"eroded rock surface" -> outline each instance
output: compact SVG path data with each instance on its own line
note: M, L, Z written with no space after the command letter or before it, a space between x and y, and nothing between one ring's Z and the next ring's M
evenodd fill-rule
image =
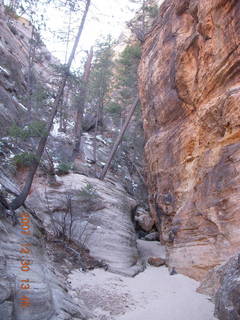
M162 5L157 23L146 39L139 71L140 85L140 94L143 110L144 127L147 141L145 150L150 197L151 211L160 231L162 243L168 245L168 264L179 272L200 280L208 270L222 263L239 250L240 238L239 200L240 116L239 110L240 94L240 26L239 22L240 8L240 1L212 0L190 1L166 0Z
M198 292L210 295L214 298L215 304L215 315L217 319L224 320L236 320L240 319L240 304L239 300L240 290L240 256L239 254L227 260L227 263L215 268L209 272L199 288L198 287Z
M96 179L72 173L58 179L61 185L57 187L51 187L46 185L46 181L35 181L31 194L28 199L28 204L35 209L37 214L43 221L45 229L55 237L57 232L64 233L68 237L82 245L88 247L92 256L97 259L105 263L110 271L132 276L143 270L143 266L139 258L137 247L136 237L131 210L136 206L135 200L128 196L122 187L115 182L109 181L103 182Z
M19 225L13 226L3 217L1 211L0 224L0 320L21 320L25 319L46 320L66 320L75 319L81 320L88 319L92 316L83 302L76 304L72 301L72 297L67 293L68 287L64 276L48 257L42 226L31 217L31 234L28 236L22 234L21 229ZM27 260L31 261L29 271L22 271L21 267ZM28 307L22 308L22 297L26 295L29 299L29 303ZM22 248L30 248L30 253L21 253ZM29 285L29 289L21 289L22 284ZM19 215L24 209L18 211ZM27 280L29 282L22 282Z

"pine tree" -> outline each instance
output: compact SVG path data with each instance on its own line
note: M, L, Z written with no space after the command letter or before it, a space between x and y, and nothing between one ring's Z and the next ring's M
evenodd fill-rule
M104 107L109 99L109 91L111 83L113 62L112 60L113 56L113 42L109 36L103 41L97 43L95 50L95 54L89 81L88 102L91 104L97 115L98 119L97 123L103 128L104 122L104 115L103 113Z

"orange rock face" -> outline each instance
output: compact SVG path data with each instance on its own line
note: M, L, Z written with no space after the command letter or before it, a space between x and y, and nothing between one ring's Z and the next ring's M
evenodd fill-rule
M208 270L225 261L240 249L240 72L240 0L166 0L161 7L157 23L146 39L143 48L143 55L139 70L140 95L143 109L144 127L147 141L145 150L151 211L161 234L161 241L168 246L168 265L180 272L196 279L202 279Z

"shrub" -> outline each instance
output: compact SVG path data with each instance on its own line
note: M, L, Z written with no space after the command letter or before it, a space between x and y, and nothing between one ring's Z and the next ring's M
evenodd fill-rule
M24 140L25 140L31 137L42 137L47 135L46 126L45 122L41 121L33 121L32 123L27 126L23 128L20 127L15 124L10 127L8 131L10 137L16 138L20 138Z
M117 103L113 102L112 102L107 106L106 111L112 115L120 115L122 110L121 105Z
M100 196L97 191L92 184L89 183L79 191L80 201L81 199L82 207L81 205L82 210L88 213L102 209L105 207L104 202L103 204L102 199Z
M19 168L26 167L30 167L36 160L37 162L37 158L35 154L27 152L25 152L14 156L12 160L15 166Z
M134 44L132 45L128 45L121 54L121 56L119 62L123 65L127 66L131 66L133 62L133 60L139 60L141 57L141 46L138 44Z
M29 138L30 137L40 137L47 136L46 123L42 121L34 121L28 126L27 130Z
M39 84L36 84L34 92L33 91L32 99L35 105L35 108L40 109L44 104L48 104L51 97L51 95L48 89L45 88Z
M26 139L27 135L26 137L26 131L15 124L13 125L9 128L8 133L10 137L17 138Z
M64 175L68 174L71 169L72 171L72 163L67 163L63 162L59 164L57 168L57 174L60 175Z
M98 198L99 199L100 197L95 188L92 184L88 183L87 184L85 187L81 188L80 193L79 191L79 196L87 200L89 199L89 200L94 198Z

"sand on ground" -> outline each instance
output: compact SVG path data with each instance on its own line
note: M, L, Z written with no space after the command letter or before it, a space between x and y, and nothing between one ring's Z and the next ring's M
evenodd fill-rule
M84 301L87 306L95 315L94 319L101 320L185 320L214 320L214 306L207 296L201 295L196 292L199 283L187 277L178 274L170 276L167 267L156 268L148 265L146 270L133 278L130 278L115 274L110 273L101 269L96 269L90 272L86 273L76 270L71 273L68 279L71 285L73 298L77 302L79 299ZM143 244L145 256L147 252L146 247L150 244Z

